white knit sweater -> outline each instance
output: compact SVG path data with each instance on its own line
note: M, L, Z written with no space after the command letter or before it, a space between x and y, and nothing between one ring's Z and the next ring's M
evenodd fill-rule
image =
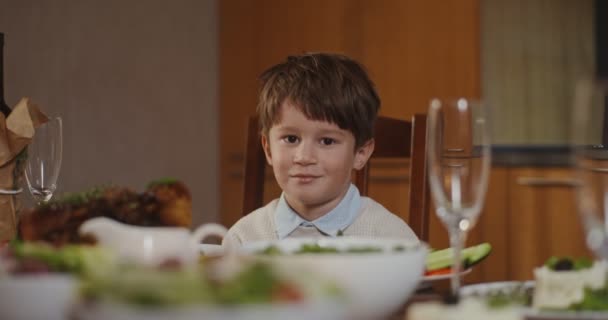
M417 241L417 237L411 229L402 219L388 211L387 209L372 199L367 197L361 197L361 212L354 222L343 231L344 236L357 236L375 238L400 238L409 239ZM223 246L239 247L244 243L263 240L278 240L277 236L274 217L278 199L275 199L263 207L256 210L242 218L234 225L230 229L224 239ZM298 236L317 237L324 236L315 227L299 227L290 235L291 237Z

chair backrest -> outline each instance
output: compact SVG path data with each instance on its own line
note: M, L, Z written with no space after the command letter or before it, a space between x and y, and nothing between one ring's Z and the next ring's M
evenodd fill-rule
M410 158L409 178L410 182L409 195L409 215L408 224L422 241L429 241L429 226L430 198L426 168L426 114L417 114L412 117L412 121L408 121L379 116L376 122L374 135L375 141L375 148L372 158ZM263 205L266 162L259 135L257 117L250 117L248 127L248 134L245 158L243 216ZM354 182L362 195L367 195L370 176L369 162L364 168L355 173Z

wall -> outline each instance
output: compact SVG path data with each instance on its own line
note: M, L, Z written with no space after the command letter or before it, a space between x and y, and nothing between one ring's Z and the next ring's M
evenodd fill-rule
M59 191L75 191L101 184L113 183L141 190L149 180L167 176L180 178L190 187L193 197L195 223L217 220L218 195L217 186L217 99L217 4L215 0L85 1L68 0L50 1L18 1L0 0L0 31L5 33L5 66L6 100L11 107L23 96L32 97L48 114L62 116L64 120L64 153L62 170L59 180Z
M494 103L494 114L495 118L493 134L495 144L568 144L574 90L577 80L583 76L592 74L595 69L594 22L594 4L592 0L538 0L534 1L520 0L483 0L482 5L482 79L484 98ZM596 125L597 131L601 130L601 125Z

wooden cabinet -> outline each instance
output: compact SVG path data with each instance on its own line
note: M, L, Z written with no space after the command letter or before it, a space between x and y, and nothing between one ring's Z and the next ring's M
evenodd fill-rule
M583 229L579 218L575 200L575 192L572 182L573 170L565 168L517 168L512 170L508 180L509 192L509 215L506 229L509 235L508 262L508 274L510 279L533 279L532 269L543 264L551 255L576 257L585 256L591 256L585 245Z
M465 278L468 283L491 281L533 279L533 269L542 265L550 256L593 257L585 244L583 232L575 202L575 192L572 182L572 169L557 167L538 168L526 167L494 167L491 174L490 183L485 206L478 222L468 238L468 246L486 241L492 244L493 250L490 256L469 275ZM447 239L435 227L431 232L431 244L438 246L447 245Z
M499 167L492 169L484 208L475 227L470 233L467 243L469 245L473 245L485 242L489 242L493 248L491 255L481 264L476 267L474 272L466 277L466 281L471 283L489 281L497 281L509 279L508 263L509 257L509 237L510 233L506 230L510 213L507 205L509 193L507 181L510 173L508 169Z

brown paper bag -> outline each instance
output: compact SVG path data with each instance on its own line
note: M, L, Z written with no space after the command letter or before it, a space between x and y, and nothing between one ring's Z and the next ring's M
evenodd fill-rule
M48 121L48 117L39 110L38 106L31 102L30 98L22 98L6 119L0 112L0 189L9 191L12 190L17 190L24 187L24 169L26 158L26 153L25 148L34 136L36 128ZM18 215L21 205L17 195L12 195L0 194L0 243L15 238L18 220Z

